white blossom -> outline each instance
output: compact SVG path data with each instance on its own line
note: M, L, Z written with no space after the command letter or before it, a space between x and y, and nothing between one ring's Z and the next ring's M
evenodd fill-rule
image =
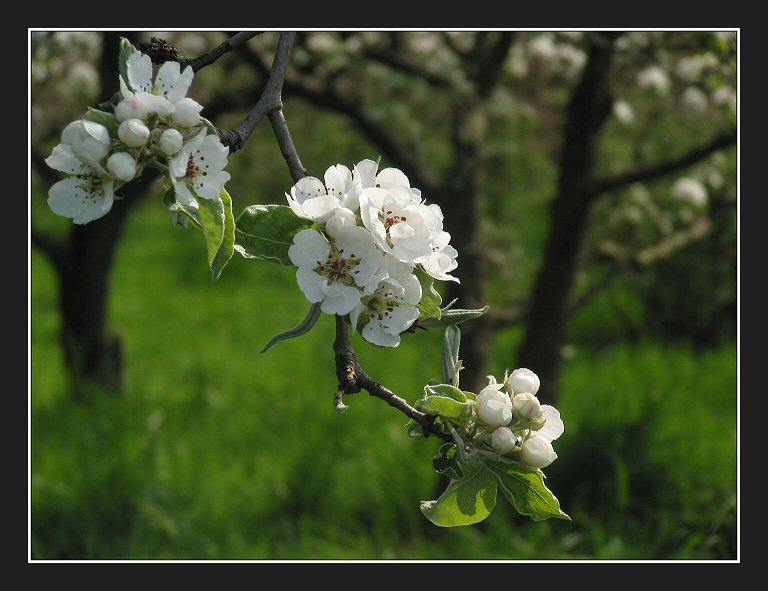
M413 272L414 266L396 260L384 254L381 263L371 282L364 287L363 294L360 301L350 315L353 328L364 323L361 333L366 340L376 345L396 348L400 342L400 334L411 326L419 316L417 305L421 299L422 291L420 282Z
M201 133L196 136L185 144L177 155L169 163L169 171L178 201L186 205L197 206L196 197L214 200L219 199L221 191L230 177L229 173L223 170L227 163L228 150L215 134L205 135Z
M174 110L173 119L174 124L183 128L190 128L199 124L201 120L200 112L203 107L198 102L191 98L185 97L176 102Z
M70 218L77 224L84 224L101 217L110 211L114 196L114 181L108 175L106 171L97 164L97 168L92 168L84 163L74 152L70 144L58 144L45 162L58 171L73 175L54 184L49 191L48 204L52 211L58 215Z
M362 293L361 288L369 282L379 266L382 255L376 247L369 232L359 226L347 226L339 229L332 242L322 233L313 229L306 229L299 232L293 237L293 243L288 250L288 255L292 263L297 266L297 281L306 298L313 303L322 302L321 309L324 313L344 315L350 313L360 301Z

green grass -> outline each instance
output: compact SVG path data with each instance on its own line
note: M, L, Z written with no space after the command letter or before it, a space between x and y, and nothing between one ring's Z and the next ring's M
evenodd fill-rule
M300 322L309 306L296 286L293 271L271 263L234 258L216 283L210 283L202 237L196 230L171 228L162 205L148 201L137 208L126 226L112 276L110 323L123 340L125 368L123 393L98 392L92 405L75 404L57 338L56 282L49 265L37 251L32 256L31 444L32 550L33 559L519 559L735 559L736 546L737 402L735 345L705 354L647 343L608 346L597 351L579 347L563 369L561 409L567 431L555 446L560 458L546 470L548 484L574 521L532 522L516 514L501 496L491 517L476 527L443 529L432 526L419 512L419 502L439 495L439 480L429 464L438 442L407 439L404 415L364 393L345 398L349 408L343 415L334 411L333 321L324 315L310 333L278 344L264 354L258 353L271 336ZM368 372L409 401L417 398L424 383L440 373L440 334L410 334L396 350L377 350L356 336L354 343ZM503 373L519 336L511 331L496 335L493 372Z

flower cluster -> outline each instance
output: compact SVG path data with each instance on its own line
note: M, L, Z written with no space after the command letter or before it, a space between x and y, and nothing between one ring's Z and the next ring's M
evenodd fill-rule
M506 373L503 383L497 383L493 376L488 376L489 384L478 393L474 402L479 424L479 428L473 438L473 443L480 446L489 447L498 454L517 460L533 469L541 469L552 463L557 457L551 443L564 433L564 425L558 410L550 405L540 404L536 395L539 389L540 383L538 376L528 368L519 368L510 373Z
M377 162L365 159L351 169L342 164L331 166L325 171L324 180L309 176L298 181L286 196L289 205L296 216L314 221L316 228L304 229L296 234L287 254L296 267L299 287L310 302L321 303L321 310L328 314L349 315L354 329L359 330L366 340L378 346L395 347L400 343L400 334L411 326L419 316L418 305L422 297L422 285L415 273L417 267L434 279L459 282L449 273L457 267L457 251L449 244L451 235L443 230L443 215L439 205L426 203L419 189L411 187L408 177L396 167L379 170Z
M56 214L70 218L77 224L84 224L106 215L112 207L116 191L125 183L139 177L146 166L152 166L165 174L172 185L179 205L195 208L198 204L196 198L220 199L220 192L230 176L224 169L227 163L228 150L200 114L202 106L186 95L194 75L192 68L188 66L182 71L179 62L168 61L161 65L153 79L153 66L149 56L135 50L128 54L122 65L125 76L119 75L120 91L104 110L90 109L85 118L72 122L63 130L60 142L45 161L50 167L67 174L66 178L54 184L49 191L48 205Z

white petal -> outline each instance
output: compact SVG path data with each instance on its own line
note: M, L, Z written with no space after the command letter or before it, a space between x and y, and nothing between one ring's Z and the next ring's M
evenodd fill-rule
M136 94L136 98L149 113L156 113L161 116L166 117L171 115L174 110L173 104L169 100L162 96L158 96L147 92L140 92Z
M200 162L197 153L195 159L203 169L216 170L223 169L227 163L227 158L229 151L228 147L224 146L217 135L210 134L204 136L200 144L199 151L199 156L203 158Z
M325 221L333 213L335 209L339 207L340 203L339 199L333 195L321 195L321 196L307 199L303 202L302 207L306 217L315 221Z
M545 405L541 405L541 409L547 419L543 427L536 432L537 435L550 441L554 441L562 435L564 431L564 425L559 412L554 406L543 404Z
M321 309L324 313L342 315L347 314L353 310L360 301L361 294L359 290L354 287L336 284L329 286L322 284L321 287L326 293L325 297L322 302Z
M401 222L393 225L389 228L389 233L391 238L395 241L409 240L413 238L415 234L415 230L410 224Z
M301 266L297 271L296 275L298 284L301 290L309 301L315 303L322 301L325 296L322 286L322 277L310 269Z
M77 224L84 224L104 216L109 212L113 204L113 199L112 192L110 191L102 198L97 198L92 200L87 203L86 207L78 216L73 219L73 222Z
M184 74L180 73L180 63L173 61L166 61L159 69L155 79L154 90L154 94L161 96L174 103L185 97L194 75L193 70L189 66L185 69Z
M179 180L173 182L177 201L181 204L187 206L197 207L198 205L195 197L192 193L184 180Z
M301 205L307 199L316 197L327 194L325 187L321 181L315 177L307 176L299 180L291 189L291 194Z
M220 194L223 187L230 178L230 174L225 171L216 171L210 173L206 176L201 175L196 177L193 183L197 194L201 197L212 200L216 200L220 198Z
M361 333L365 340L375 345L387 347L395 347L399 345L400 341L400 336L391 334L384 331L380 322L372 320L365 325Z
M89 195L86 191L82 190L79 186L84 182L80 179L74 178L69 178L58 182L53 185L49 191L48 205L55 214L65 217L73 218L80 214L86 207L86 201Z
M150 57L138 51L136 51L129 56L126 64L128 80L127 82L134 91L150 92L152 84L152 63Z
M324 176L325 185L328 189L328 193L340 196L347 193L352 188L352 174L348 167L342 164L336 164L327 169Z
M385 168L377 175L376 180L377 185L385 189L388 189L399 186L410 187L410 183L408 178L400 169L394 168Z
M342 207L338 207L333 212L333 213L326 222L326 231L330 236L335 238L342 229L341 228L355 226L357 222L356 217L353 211Z
M87 169L86 165L74 154L71 148L68 144L58 144L53 149L52 153L45 161L47 165L56 170L70 174L77 174L85 172Z
M361 189L374 186L376 182L375 178L378 165L375 161L369 159L365 159L356 164L353 169L353 177L355 184L359 183Z
M330 251L330 246L326 238L316 230L310 229L305 229L297 233L293 238L293 244L289 247L288 252L289 257L294 265L305 268L314 268L318 266L317 260L324 264Z

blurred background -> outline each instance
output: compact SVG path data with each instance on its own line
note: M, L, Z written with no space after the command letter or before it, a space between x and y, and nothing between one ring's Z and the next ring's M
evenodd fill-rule
M527 366L541 377L540 399L559 408L566 427L545 481L573 521L531 522L501 498L489 518L476 526L442 529L425 520L418 503L439 497L445 484L430 466L438 440L408 440L405 416L367 393L346 397L346 414L334 410L333 319L324 315L310 333L258 353L272 336L301 322L308 308L291 269L235 254L218 281L211 283L203 237L195 228L172 228L159 183L149 177L127 185L109 215L81 227L55 215L46 204L48 190L61 176L43 163L66 125L118 90L118 48L121 35L137 46L158 36L192 59L215 48L234 32L172 31L30 31L30 246L31 342L30 557L34 560L218 559L235 560L736 560L738 553L738 368L737 31L537 31L299 31L283 89L284 112L296 149L309 174L322 178L327 166L370 158L403 170L429 203L439 203L458 252L460 285L440 285L444 300L466 309L491 305L485 317L462 324L462 388L476 391L486 375ZM188 94L219 129L234 128L248 113L262 92L280 33L268 30L196 73ZM353 343L367 373L413 403L428 380L440 377L441 332L418 330L394 349L378 349L356 336ZM254 203L283 203L293 181L266 120L228 161L234 216Z

